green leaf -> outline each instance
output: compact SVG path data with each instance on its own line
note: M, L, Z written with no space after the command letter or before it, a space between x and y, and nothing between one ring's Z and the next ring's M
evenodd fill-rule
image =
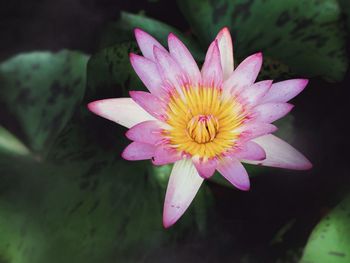
M186 0L178 0L179 6L191 25L193 30L203 42L206 47L222 27L227 26L232 30L235 49L235 56L241 59L257 51L262 51L266 55L278 60L289 66L292 71L302 76L321 76L330 81L338 81L342 79L347 68L347 58L345 50L344 34L339 21L340 17L340 10L336 0L327 0L323 1L313 0L296 1L292 0L281 1L277 0L239 0L235 1L225 0L214 1L210 0L200 0L196 1Z
M5 113L3 112L12 123L15 122L21 131L21 140L34 151L40 151L49 146L51 142L59 133L64 127L81 101L85 88L86 70L87 56L80 53L66 50L57 53L43 52L35 52L18 55L0 64L0 84L2 91L0 98L1 103L6 109Z
M350 1L346 0L338 0L342 11L344 13L347 24L347 29L349 33L350 31Z
M204 58L204 54L194 39L187 35L186 36L181 32L177 29L164 23L151 18L149 18L143 15L138 15L125 12L121 12L120 19L116 22L111 23L107 26L102 35L101 40L101 46L102 48L117 44L126 41L130 41L135 40L133 33L134 28L140 28L144 30L149 33L159 41L165 46L167 46L167 37L170 32L175 33L185 44L189 49L194 57L199 60L201 60Z
M304 253L300 262L303 263L346 263L350 262L350 196L347 196L339 205L334 208L332 212L327 215L315 228L310 236L304 251Z
M12 134L7 130L4 128L0 126L0 153L10 154L17 155L27 155L30 153L26 146Z
M46 160L21 160L20 165L0 163L0 178L2 183L0 190L0 258L12 263L41 263L82 262L86 263L105 262L140 262L153 250L164 248L176 243L177 238L182 238L192 228L205 229L206 215L211 202L211 194L204 185L190 209L176 225L169 230L165 230L162 225L162 209L165 191L165 187L160 184L156 173L146 162L130 162L118 160L118 150L115 145L110 145L107 132L102 139L100 134L105 132L104 127L97 129L95 120L91 117L81 120L74 118L59 135L52 146Z
M130 90L144 89L142 84L132 67L129 60L129 52L137 52L137 45L133 42L124 42L102 49L91 57L88 63L87 72L87 89L85 97L85 101L89 101L106 98L128 96L128 91Z

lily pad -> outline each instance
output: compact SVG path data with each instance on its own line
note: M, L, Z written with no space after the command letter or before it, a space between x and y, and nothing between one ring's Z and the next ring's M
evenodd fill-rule
M108 148L99 141L93 139L97 129L89 129L89 120L85 124L74 119L56 139L45 161L22 160L20 166L0 165L0 173L3 184L0 189L0 258L12 263L77 262L141 262L151 251L174 244L178 238L182 237L193 227L201 229L205 228L206 212L210 205L211 195L204 185L188 212L184 216L172 229L165 230L162 225L162 211L165 189L158 182L156 173L143 162L129 162L118 160L116 149Z
M140 28L151 34L165 46L167 46L167 38L169 33L171 32L175 34L184 42L191 52L196 59L202 60L205 54L197 43L192 37L188 35L184 35L181 31L167 24L148 17L144 15L133 14L126 12L121 12L120 18L118 21L110 23L106 28L103 33L101 38L101 42L100 46L103 48L120 43L127 41L133 41L135 40L133 32L134 28Z
M310 236L304 251L304 253L300 263L346 263L350 262L350 195L337 206L317 225Z
M3 127L0 126L0 153L18 155L27 155L30 153L26 146L17 138L7 130Z
M0 64L0 84L2 91L0 98L2 105L7 109L0 114L8 114L9 126L14 123L20 128L22 137L20 139L33 151L38 152L48 148L52 140L58 135L72 115L81 101L85 90L86 69L86 65L88 57L82 53L65 50L57 53L43 52L36 52L21 54L14 57Z
M93 100L106 98L128 96L128 91L131 90L144 89L142 84L132 67L129 60L129 52L139 52L135 42L124 42L102 49L91 57L88 63L87 72L87 89L85 99L86 103Z
M328 0L322 1L314 0L300 1L288 0L284 1L274 0L239 0L235 1L225 0L214 1L210 0L200 0L196 1L186 0L178 0L179 6L197 35L205 46L211 41L222 27L228 26L233 34L236 56L243 58L257 51L261 51L266 55L278 60L289 66L292 71L299 75L308 77L319 76L331 81L338 81L342 79L347 69L347 60L344 35L340 21L340 9L336 0Z

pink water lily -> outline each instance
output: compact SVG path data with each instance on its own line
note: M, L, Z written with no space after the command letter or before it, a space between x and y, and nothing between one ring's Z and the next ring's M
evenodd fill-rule
M135 30L136 39L143 55L130 54L130 61L135 71L150 92L130 91L131 98L118 98L95 101L88 105L89 109L96 114L129 128L126 135L132 141L121 154L125 160L142 160L151 159L154 165L174 164L167 188L163 213L163 226L168 227L174 224L184 213L194 198L204 179L210 178L216 170L238 189L249 190L250 184L248 175L241 162L299 170L309 169L313 166L304 156L287 143L271 134L278 129L271 123L289 113L293 106L286 102L301 92L309 81L305 79L293 79L275 83L271 80L255 82L262 65L262 54L258 53L248 57L234 69L232 40L228 28L223 28L209 47L201 70L184 44L172 32L168 37L168 51L149 34L139 29Z

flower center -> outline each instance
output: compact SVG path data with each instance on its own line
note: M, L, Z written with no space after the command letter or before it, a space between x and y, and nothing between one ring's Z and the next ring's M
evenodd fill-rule
M243 106L232 96L223 96L221 89L215 87L189 86L185 86L179 91L174 89L170 95L167 105L167 121L168 127L164 129L163 134L171 147L176 149L180 152L205 159L219 157L232 149L235 145L240 135L240 131L236 129L241 126L244 121L246 115Z
M188 122L187 127L187 132L191 139L196 142L200 144L207 143L214 140L218 131L219 127L219 123L217 119L217 118L212 115L199 115L195 116Z

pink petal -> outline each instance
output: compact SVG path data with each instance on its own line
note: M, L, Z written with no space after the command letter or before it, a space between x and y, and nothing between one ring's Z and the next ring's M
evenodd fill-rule
M182 70L178 64L171 55L167 52L155 47L154 52L157 64L157 67L164 84L171 89L172 88L180 88L183 84L185 82L189 82L189 80L185 78L187 77L186 73Z
M132 161L139 160L144 160L151 159L154 154L155 150L155 146L150 144L139 142L133 142L127 146L124 150L122 154L122 157L127 160L134 160Z
M262 100L262 103L273 102L286 102L298 95L306 86L308 84L308 80L306 79L292 79L290 80L283 81L276 83L274 83L267 94L266 94Z
M130 54L130 61L135 71L140 78L141 80L151 93L158 96L164 94L164 90L162 88L162 81L155 63L149 59L145 58L145 57L134 54Z
M233 185L239 189L242 190L246 191L250 189L250 184L249 177L245 169L238 159L226 157L225 159L221 160L221 161L218 165L217 169L221 174L224 177Z
M217 161L213 160L208 160L204 161L198 160L193 160L193 162L200 176L206 179L211 177L214 173L216 169L217 165Z
M166 51L166 49L153 37L144 31L138 28L137 27L134 31L136 40L141 51L144 57L145 57L153 61L155 61L153 50L155 46L162 50Z
M269 90L272 84L272 80L264 80L266 81L262 81L254 83L252 86L248 87L242 91L241 97L249 104L252 105L256 105L265 95Z
M173 163L181 159L181 153L179 152L175 149L170 148L166 145L160 145L156 148L155 152L152 162L155 165L163 165Z
M157 121L146 121L138 124L132 127L127 131L126 136L129 139L134 141L146 143L151 144L156 144L162 140L161 132L162 133L161 123Z
M275 121L276 120L281 118L290 112L294 106L292 104L286 103L276 103L270 102L272 103L267 103L259 105L254 108L254 112L257 116L257 120L261 122L266 122L270 123Z
M162 102L159 98L152 94L147 92L139 91L130 91L129 93L132 99L138 104L146 111L156 118L160 120L165 120L166 118L166 108L163 101Z
M149 120L154 120L156 119L149 114L141 107L130 98L117 98L115 99L107 99L95 101L88 104L89 110L98 115L105 118L115 122L121 125L129 128L141 122Z
M219 42L218 43L221 59L221 63L223 74L223 79L226 80L230 75L233 72L234 66L233 48L231 36L229 31L227 27L222 28L215 39Z
M254 138L258 137L275 132L278 128L272 124L268 123L264 123L252 121L245 124L239 128L234 131L240 133L240 140L244 141L248 141Z
M201 75L197 65L191 54L184 44L182 43L180 39L175 36L174 34L170 33L168 37L168 43L170 55L172 56L184 72L186 72L189 77L190 77L191 81L192 84L196 84L200 83L201 79Z
M252 141L247 141L241 148L240 150L233 154L236 159L257 160L263 160L266 158L266 154L263 148L256 143Z
M266 159L262 161L245 161L243 162L259 165L269 166L289 169L298 170L307 170L312 168L312 165L308 159L302 154L290 145L284 141L275 136L270 134L254 139L254 141L262 147L263 147L266 153Z
M220 86L223 80L223 74L221 64L220 53L217 39L211 43L211 44L208 49L203 66L201 71L203 84L209 86Z
M200 187L203 181L203 178L199 176L191 160L187 159L182 159L184 160L177 161L174 166L169 179L165 200L163 212L163 224L165 228L167 228L174 224L183 214L187 209L194 198Z
M258 75L262 65L262 53L257 53L250 56L243 61L238 66L224 83L223 86L224 91L229 92L233 91L238 93L246 87L248 87L254 83Z

